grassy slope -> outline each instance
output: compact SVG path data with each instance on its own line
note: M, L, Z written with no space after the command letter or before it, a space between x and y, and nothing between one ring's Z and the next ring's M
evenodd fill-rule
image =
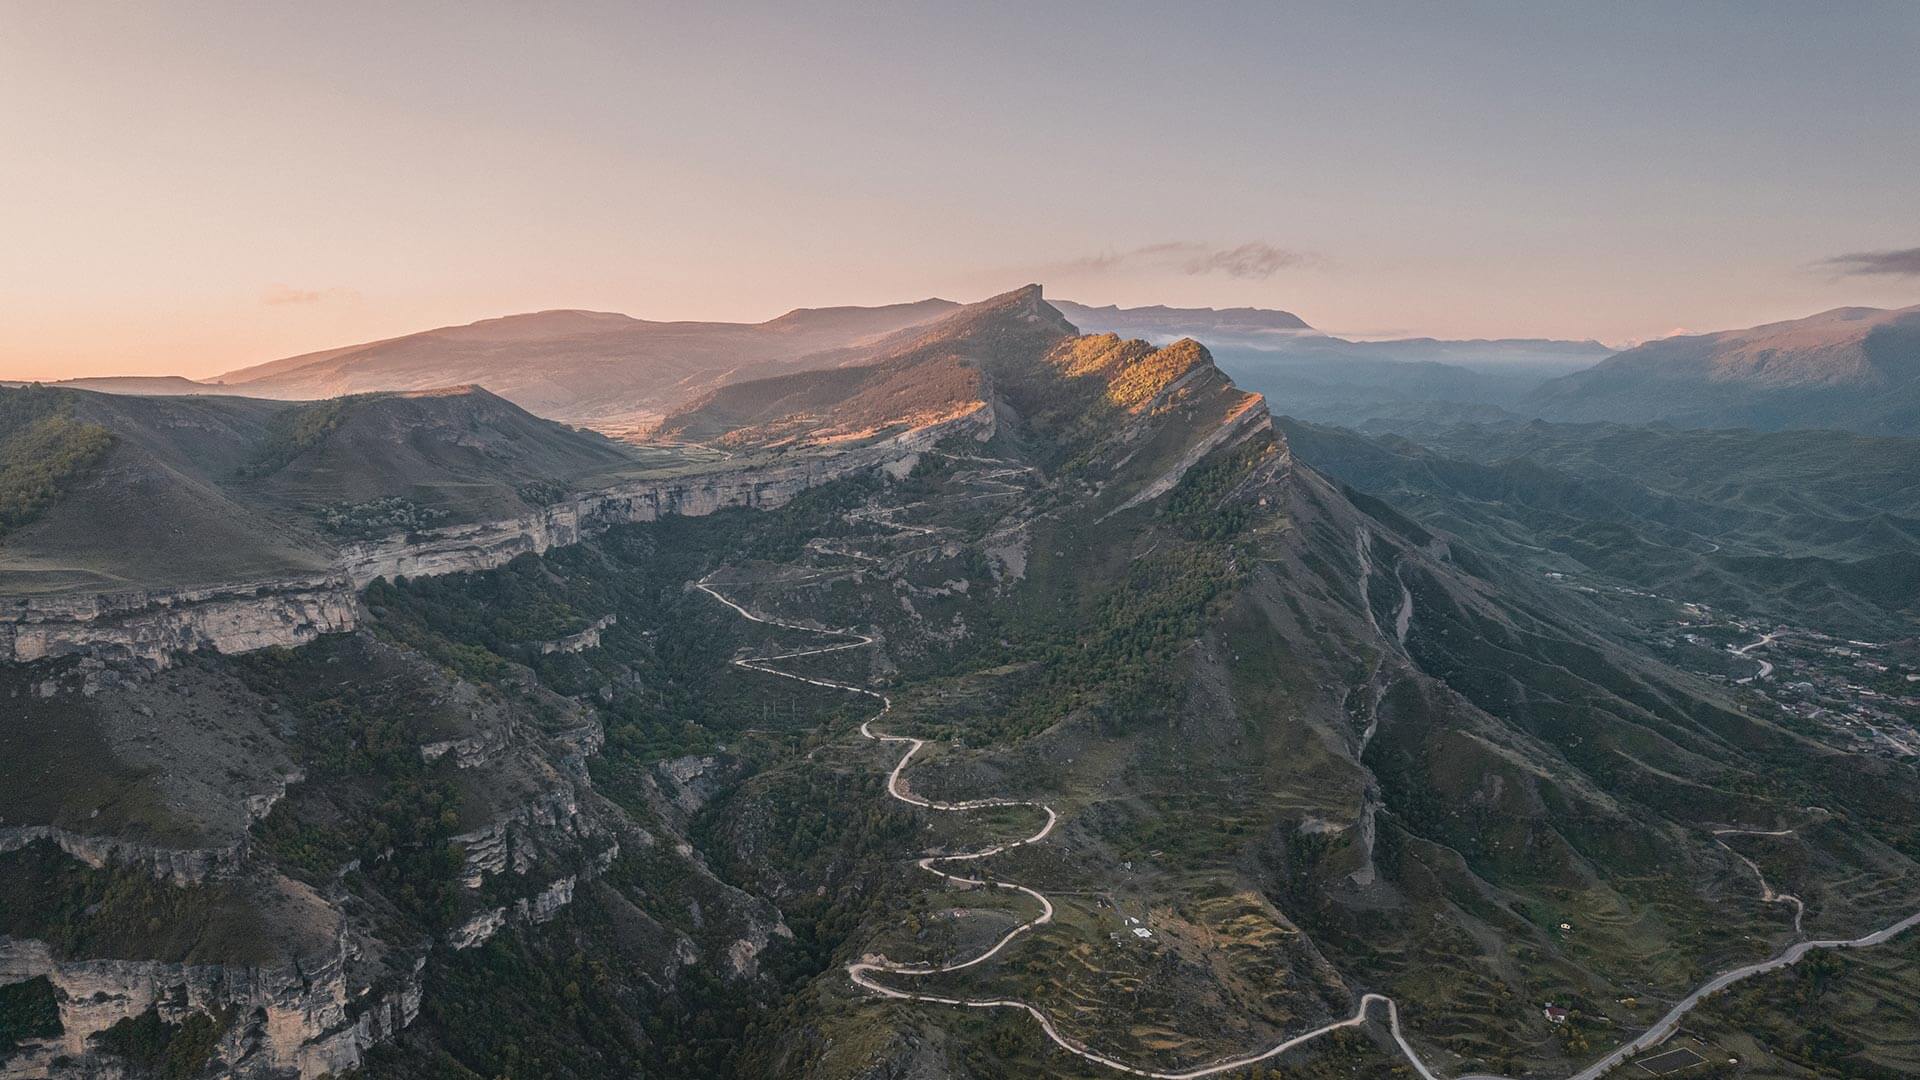
M340 541L414 528L519 516L574 489L624 477L669 471L685 456L666 450L643 456L599 436L541 420L481 390L369 396L306 404L213 397L137 397L32 389L0 391L14 418L0 429L0 522L33 521L11 531L0 554L0 590L9 594L240 582L324 571Z
M62 496L88 470L98 462L112 444L112 435L103 427L75 419L64 396L36 387L0 390L0 536L33 520L39 513Z

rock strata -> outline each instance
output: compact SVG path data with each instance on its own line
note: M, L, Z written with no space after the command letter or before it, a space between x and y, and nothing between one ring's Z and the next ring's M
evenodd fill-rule
M521 517L408 533L342 546L331 573L312 578L240 583L174 590L131 590L118 593L0 599L0 662L25 662L81 655L166 667L178 653L202 649L234 654L272 646L293 646L356 626L356 593L374 580L491 570L521 555L571 545L616 525L652 521L669 516L700 516L731 508L777 508L808 489L845 477L899 465L951 434L990 435L994 421L992 410L982 409L953 420L833 454L692 476L632 481L580 493ZM599 625L580 638L557 646L573 652L598 642Z

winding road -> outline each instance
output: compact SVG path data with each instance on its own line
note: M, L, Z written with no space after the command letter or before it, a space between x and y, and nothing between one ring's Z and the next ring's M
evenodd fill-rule
M1794 830L1761 830L1734 828L1712 830L1716 843L1746 865L1758 879L1762 892L1761 900L1765 903L1789 903L1794 909L1794 929L1796 937L1803 934L1804 903L1795 894L1777 893L1768 881L1759 865L1751 858L1735 850L1720 837L1731 835L1748 835L1774 837L1795 836Z
M939 868L941 864L977 861L1048 838L1060 819L1054 808L1034 800L991 798L952 802L929 800L911 793L903 773L927 741L877 730L873 725L892 710L889 696L867 687L803 675L771 666L777 662L867 647L876 639L852 629L823 629L758 615L718 591L709 574L694 586L746 620L784 629L842 639L822 646L762 656L734 658L730 663L740 668L874 699L880 708L858 728L865 738L906 747L887 778L887 793L893 798L924 809L955 813L997 807L1030 807L1044 814L1044 824L1028 837L967 853L928 856L917 860L920 869L960 885L997 887L1022 893L1039 904L1039 914L1013 928L987 949L969 959L946 964L900 964L872 954L846 965L850 980L865 990L893 999L976 1009L1011 1009L1028 1013L1056 1046L1083 1059L1125 1074L1162 1080L1197 1080L1262 1063L1328 1034L1365 1025L1374 1006L1384 1006L1391 1038L1422 1080L1445 1080L1428 1066L1403 1035L1397 1004L1383 994L1364 992L1351 1016L1319 1026L1259 1051L1179 1071L1163 1071L1132 1065L1090 1048L1062 1033L1051 1017L1032 1003L1010 998L957 998L907 991L878 980L876 976L929 976L967 969L993 958L1019 937L1053 920L1054 904L1040 891L1015 883L968 877ZM1712 995L1750 977L1789 966L1815 950L1863 948L1880 944L1920 924L1920 912L1880 930L1856 939L1799 941L1768 959L1718 974L1677 1003L1651 1028L1565 1080L1594 1080L1671 1036L1688 1013ZM1736 852L1759 876L1764 901L1794 904L1796 934L1804 909L1797 897L1774 893L1755 863ZM926 535L934 530L891 522L873 514L866 521ZM1453 1080L1516 1080L1495 1074L1475 1073ZM1737 653L1771 642L1770 635ZM1758 830L1717 830L1718 835ZM1361 559L1368 556L1362 539Z
M1744 646L1729 649L1736 655L1755 660L1759 667L1756 675L1736 681L1742 684L1769 677L1775 668L1769 661L1746 656L1751 650L1770 644L1780 636L1780 631L1764 633L1761 638Z

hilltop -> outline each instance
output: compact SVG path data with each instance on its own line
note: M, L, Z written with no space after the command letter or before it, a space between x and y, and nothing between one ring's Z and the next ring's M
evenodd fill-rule
M269 398L310 399L377 391L430 389L450 385L477 384L543 417L627 431L706 388L747 373L769 373L826 350L851 345L938 317L957 305L932 299L873 308L846 307L799 309L763 323L658 322L607 312L560 310L514 315L300 355L232 371L211 380L221 391Z
M484 520L525 513L570 487L645 465L634 451L597 435L545 421L478 387L355 396L309 404L223 396L132 396L42 387L0 391L20 432L50 416L97 441L97 448L72 463L0 540L0 591L17 594L222 583L324 572L340 543L397 530Z

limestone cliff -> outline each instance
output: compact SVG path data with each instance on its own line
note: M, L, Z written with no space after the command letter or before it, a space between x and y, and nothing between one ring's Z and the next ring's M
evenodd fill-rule
M155 1009L162 1020L176 1023L196 1013L230 1014L234 1019L220 1038L219 1057L229 1065L228 1075L313 1079L357 1067L367 1049L410 1024L419 1010L421 958L397 985L381 988L354 985L348 974L356 955L348 937L342 933L330 953L259 964L203 964L107 959L64 960L44 942L0 937L0 986L42 976L49 979L60 1001L61 1036L29 1042L0 1065L0 1079L21 1080L40 1077L114 1075L113 1065L96 1060L90 1040L116 1023Z
M310 578L244 582L177 590L129 590L117 593L0 599L0 662L22 663L77 654L166 666L175 654L204 648L224 654L303 644L322 634L348 631L356 625L354 593L378 578L435 576L496 568L521 555L569 545L616 525L652 521L667 516L700 516L731 508L776 508L804 491L843 477L879 470L898 471L939 440L955 433L989 437L995 424L992 409L982 409L954 419L834 453L691 476L630 481L573 495L525 516L390 536L341 546L330 574Z

